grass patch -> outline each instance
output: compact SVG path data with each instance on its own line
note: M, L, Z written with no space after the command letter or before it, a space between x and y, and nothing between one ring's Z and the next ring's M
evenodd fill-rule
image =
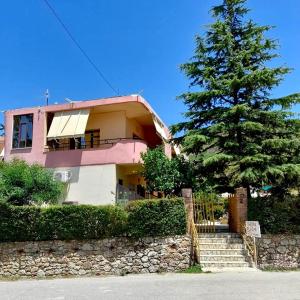
M182 273L192 274L197 273L203 273L203 271L200 265L196 264L198 265L195 265L191 266L185 270L179 272Z

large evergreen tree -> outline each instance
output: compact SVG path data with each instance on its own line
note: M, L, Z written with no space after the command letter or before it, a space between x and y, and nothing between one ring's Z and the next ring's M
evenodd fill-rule
M205 35L196 37L196 47L195 54L191 61L182 65L182 69L190 80L190 91L180 96L189 109L185 114L186 121L172 126L172 132L182 134L177 140L194 161L198 168L199 178L203 178L201 183L223 191L239 186L259 188L265 185L271 185L274 190L284 192L289 188L300 185L300 121L290 112L291 106L300 101L300 94L295 94L276 99L272 99L272 89L280 84L285 74L289 73L290 69L286 67L270 67L269 61L278 56L275 51L278 46L275 41L265 36L272 26L259 26L247 17L248 10L245 6L245 0L224 0L223 4L212 8L212 14L215 19L214 23L209 25Z

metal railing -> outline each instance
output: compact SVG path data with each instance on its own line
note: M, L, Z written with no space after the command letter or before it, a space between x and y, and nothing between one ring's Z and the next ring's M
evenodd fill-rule
M145 192L145 199L149 199L147 200L154 199L159 199L159 197L155 195L154 194L149 192Z
M200 245L198 233L195 223L193 218L190 218L189 222L190 226L190 230L189 230L191 235L192 245L193 257L195 262L199 264L200 264Z
M135 191L129 189L129 188L119 184L117 184L116 189L116 202L118 205L122 205L125 206L128 202L136 200L140 200L144 199L144 197L140 195Z
M57 140L50 142L48 142L47 149L49 151L57 151L85 149L92 149L105 148L105 146L111 146L117 143L124 141L143 141L142 139L134 138L124 138L102 139L95 139L92 141L82 141L79 139L74 138L76 139L70 139L67 141L61 141Z

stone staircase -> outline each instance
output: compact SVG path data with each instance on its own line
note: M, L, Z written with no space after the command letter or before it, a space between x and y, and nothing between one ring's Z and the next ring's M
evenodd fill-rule
M235 233L199 233L200 255L200 264L205 271L212 271L217 269L238 268L248 268L252 267L252 259L247 250L240 235Z

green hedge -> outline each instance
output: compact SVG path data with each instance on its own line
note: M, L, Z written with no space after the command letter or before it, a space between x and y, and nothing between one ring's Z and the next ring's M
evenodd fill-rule
M0 204L0 241L22 241L45 240L53 240L58 239L63 240L80 239L97 239L121 235L125 232L127 224L127 213L122 209L115 206L92 206L88 205L68 206L54 206L47 208L19 206L10 206L6 204Z
M39 239L39 230L38 230L40 219L41 213L41 209L37 207L30 207L25 206L23 207L11 206L7 204L0 204L0 241L30 241Z
M162 199L160 200L151 200L135 201L130 203L127 208L128 214L128 231L130 235L134 237L151 236L157 236L178 235L186 233L186 217L183 199Z
M262 233L278 234L282 233L293 234L300 234L300 197L290 196L285 196L284 199L273 196L268 196L266 197L261 197L249 199L248 206L248 220L256 220L260 222Z
M61 240L82 239L97 239L121 235L125 232L127 221L127 215L121 207L109 206L111 205L103 206L80 205L78 206L56 206L45 209L42 211L40 227L40 235L42 240L48 240L57 239Z
M186 229L185 218L185 213L183 200L148 200L132 202L126 209L116 206L109 205L105 206L80 205L76 206L52 206L47 208L43 208L31 206L13 206L6 204L0 203L0 242L17 241L62 240L70 240L99 239L117 236L141 237L146 236L162 236L180 234L184 234Z

